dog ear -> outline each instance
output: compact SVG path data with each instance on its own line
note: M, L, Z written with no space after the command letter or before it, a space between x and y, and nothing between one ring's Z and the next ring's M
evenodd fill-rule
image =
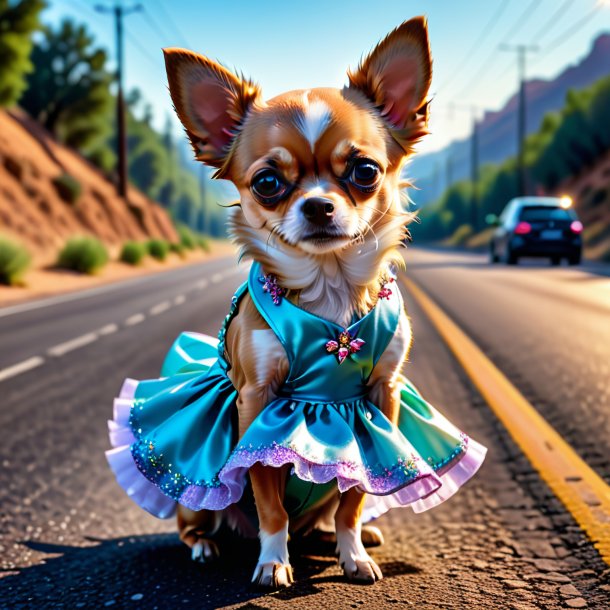
M359 65L356 71L348 71L349 89L359 90L374 104L395 138L404 147L416 141L427 133L427 96L431 81L432 65L428 36L427 21L425 17L416 17L400 25L378 44L375 48Z
M170 94L177 114L184 126L198 160L219 169L216 175L220 177L227 167L231 152L231 146L247 112L260 96L260 90L253 82L238 77L219 64L199 54L184 49L170 48L164 51Z

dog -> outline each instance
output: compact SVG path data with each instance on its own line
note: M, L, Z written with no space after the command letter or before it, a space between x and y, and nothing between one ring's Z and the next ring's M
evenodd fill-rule
M229 231L240 251L279 279L288 299L309 312L346 327L355 316L363 316L377 304L379 281L390 265L403 264L400 248L407 236L412 215L403 209L401 172L416 143L427 133L428 99L432 67L426 18L418 17L405 22L388 34L354 70L348 71L348 84L341 89L325 88L291 91L264 102L259 86L206 57L184 49L164 49L170 95L198 160L216 169L215 177L230 180L238 189L241 200L230 216ZM289 369L285 350L247 294L226 332L226 357L231 366L228 374L238 393L239 436L243 434L281 388ZM272 590L293 583L287 545L291 524L282 502L288 469L256 464L248 470L259 521L260 554L253 581ZM366 496L354 486L332 505L339 561L348 580L371 583L382 578L381 570L363 547L360 519ZM397 422L399 403L397 382L411 343L410 323L403 309L395 335L375 367L369 381L369 397L392 423ZM194 511L178 507L178 527L181 539L193 549L193 558L209 558L219 552L209 533L217 527L218 515L212 511Z

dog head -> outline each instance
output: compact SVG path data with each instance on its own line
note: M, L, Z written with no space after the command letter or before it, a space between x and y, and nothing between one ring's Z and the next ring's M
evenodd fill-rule
M165 49L165 56L171 97L198 159L218 169L215 176L230 179L239 190L243 217L253 229L265 229L288 245L312 255L340 251L362 238L387 214L398 213L400 170L414 143L426 133L427 97L431 76L431 62L426 21L421 16L404 23L388 35L348 76L349 84L341 90L325 88L287 92L265 102L257 85L203 56L180 49Z

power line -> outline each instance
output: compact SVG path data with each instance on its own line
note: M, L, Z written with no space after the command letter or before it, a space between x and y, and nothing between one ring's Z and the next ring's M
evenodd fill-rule
M472 87L489 69L494 63L498 52L498 48L494 48L474 75L459 92L456 97L461 97L465 94L471 91ZM509 39L518 28L522 28L530 17L541 0L532 0L525 10L513 24L506 34L502 39L503 42Z
M144 19L152 30L155 31L163 43L167 40L168 36L159 25L152 17L150 13L143 9L142 14Z
M536 10L540 6L541 0L532 0L514 24L510 31L504 37L500 43L505 43L509 41L513 36L516 33L523 28L524 23Z
M181 29L177 27L170 14L166 9L163 3L163 0L159 0L157 4L158 7L163 16L162 18L164 22L174 33L184 46L193 49L192 45L190 45L188 41L184 35Z
M591 11L578 21L565 30L550 43L545 47L542 55L538 57L535 63L537 63L551 52L563 44L568 40L590 21L602 7L604 5L597 4Z
M565 14L569 8L574 2L574 0L566 0L559 7L552 15L549 19L531 38L531 39L536 41L539 45L540 39L548 35L549 33L558 22L563 14Z
M146 59L156 68L160 67L159 61L156 60L147 49L147 48L143 46L135 36L125 27L124 29L126 37L135 48L140 52L142 56Z
M457 65L459 66L463 65L476 51L493 29L510 3L502 0L497 10L492 14L491 18L484 27L480 35L464 57L463 61ZM453 73L449 80L445 82L437 92L437 94L451 85L460 73L457 68Z

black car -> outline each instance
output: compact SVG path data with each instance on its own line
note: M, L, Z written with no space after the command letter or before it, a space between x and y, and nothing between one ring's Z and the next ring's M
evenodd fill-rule
M558 198L552 197L520 197L509 201L499 218L492 215L487 221L497 226L490 243L490 259L493 264L502 261L508 264L517 264L520 257L549 257L553 265L559 265L563 257L572 265L580 264L581 259L583 226L572 207L572 200L567 197Z

